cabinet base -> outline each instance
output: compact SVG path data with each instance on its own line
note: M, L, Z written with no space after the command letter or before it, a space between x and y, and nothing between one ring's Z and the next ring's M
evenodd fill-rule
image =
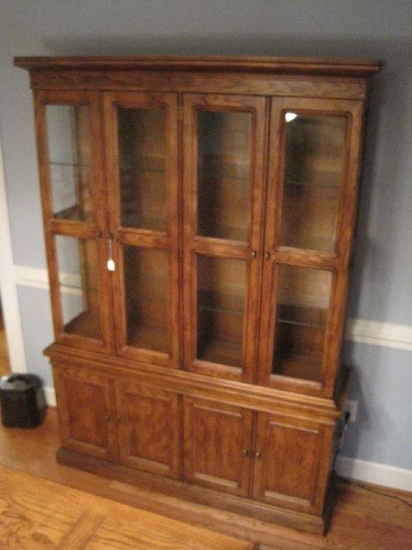
M275 540L292 540L310 542L308 538L313 536L314 547L318 547L320 536L325 533L325 518L281 509L208 489L168 478L164 478L142 472L101 459L92 457L60 447L56 454L57 461L62 464L112 479L109 496L115 500L175 519L208 527L223 533L239 536L260 544L273 544Z

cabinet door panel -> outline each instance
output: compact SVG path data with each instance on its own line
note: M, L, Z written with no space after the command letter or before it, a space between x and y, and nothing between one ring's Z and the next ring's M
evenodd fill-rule
M360 147L360 130L362 122L362 102L356 101L291 98L272 98L271 133L269 164L269 180L265 235L266 259L263 270L262 291L267 298L262 302L260 364L259 383L290 389L294 391L332 396L342 341L348 271L356 202Z
M179 234L178 205L179 192L178 115L177 94L156 94L116 92L105 94L106 137L110 230L115 267L114 279L116 287L114 308L117 350L118 354L137 360L178 367L179 355Z
M317 423L261 413L258 414L255 469L254 474L254 498L276 505L279 505L302 511L320 512L322 508L328 474L329 460L333 431L333 427L326 427Z
M235 407L216 402L186 397L184 401L184 435L185 457L185 478L198 484L228 492L244 496L248 495L249 490L251 459L252 412Z
M266 98L245 96L195 95L184 95L184 128L183 143L184 165L184 206L185 368L210 375L253 381L257 349L255 336L258 301L259 256L262 236L261 227L264 185Z
M103 376L92 374L81 370L56 366L54 372L57 400L59 407L61 434L64 447L100 458L114 460L117 454L116 421L113 385L112 381Z
M66 92L49 90L35 92L36 123L43 209L55 334L57 339L69 345L102 351L111 351L112 344L111 318L109 314L111 295L109 278L106 270L107 250L103 232L107 225L106 195L104 189L102 163L102 150L99 144L101 136L101 108L98 94L86 92Z
M119 434L120 456L121 462L133 468L175 478L179 477L180 453L180 424L178 396L176 394L146 385L127 382L117 382L116 387L116 393L119 421Z

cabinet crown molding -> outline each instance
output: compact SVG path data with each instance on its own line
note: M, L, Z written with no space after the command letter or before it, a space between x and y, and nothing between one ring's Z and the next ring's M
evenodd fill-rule
M58 56L20 57L14 58L14 65L31 71L48 70L129 70L133 71L146 69L162 71L172 70L195 71L251 72L257 73L325 75L348 76L367 76L379 71L382 64L377 60L342 58L338 59L301 57L241 56L173 56L166 55L150 56L131 56L76 56L62 57Z

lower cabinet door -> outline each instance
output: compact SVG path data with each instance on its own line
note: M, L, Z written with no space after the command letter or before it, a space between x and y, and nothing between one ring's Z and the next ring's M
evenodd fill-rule
M247 496L249 492L251 468L251 451L253 412L218 402L188 397L184 397L184 463L185 479L200 485L243 496Z
M56 396L59 408L60 428L63 446L68 449L76 451L95 457L115 461L117 454L116 418L113 385L112 380L103 376L94 374L84 369L68 368L54 365L54 373Z
M120 461L127 466L141 470L178 479L180 471L180 438L179 397L175 393L147 385L124 380L116 382L116 396L118 419Z
M257 435L255 451L254 482L253 494L254 498L268 503L304 512L318 514L322 512L329 472L330 454L333 437L334 426L324 425L320 423L264 413L257 413Z

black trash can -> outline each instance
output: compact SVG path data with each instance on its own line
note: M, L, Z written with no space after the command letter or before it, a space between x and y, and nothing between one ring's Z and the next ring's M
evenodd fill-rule
M3 426L13 428L34 428L40 425L43 421L46 414L47 408L42 381L38 376L30 374L20 374L14 373L0 378L0 393L2 422Z

